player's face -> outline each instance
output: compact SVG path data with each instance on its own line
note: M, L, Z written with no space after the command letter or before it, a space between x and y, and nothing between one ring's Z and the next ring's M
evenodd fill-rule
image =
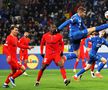
M51 31L52 33L56 30L56 26L54 25L51 26Z
M85 17L86 15L86 11L80 11L80 15L81 17Z
M12 31L12 34L15 36L17 36L19 32L18 33L18 28L14 28Z
M103 36L105 35L105 31L101 31L99 32L100 36L104 37Z
M25 37L28 37L29 35L28 31L27 33L26 31L24 34Z

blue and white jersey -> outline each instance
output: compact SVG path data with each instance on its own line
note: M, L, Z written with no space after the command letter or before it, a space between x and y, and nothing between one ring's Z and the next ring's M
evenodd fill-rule
M61 30L66 26L69 25L70 28L69 33L69 37L71 37L73 33L74 32L84 29L86 29L86 27L84 23L83 22L83 21L80 16L76 13L77 14L75 14L69 19L59 26L58 29Z
M94 36L96 37L88 38L85 40L85 46L88 47L88 43L89 41L92 42L92 47L89 53L92 54L94 54L95 55L100 47L103 45L106 45L108 48L108 43L104 37L100 38L99 36Z

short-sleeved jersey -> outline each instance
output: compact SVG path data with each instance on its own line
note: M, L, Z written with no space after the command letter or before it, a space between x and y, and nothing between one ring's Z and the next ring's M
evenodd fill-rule
M41 40L41 47L40 45L41 54L43 54L43 47L45 44L45 53L46 55L50 54L61 53L59 52L63 51L64 47L64 43L63 40L62 35L58 33L58 34L51 35L49 31L48 33L44 34Z

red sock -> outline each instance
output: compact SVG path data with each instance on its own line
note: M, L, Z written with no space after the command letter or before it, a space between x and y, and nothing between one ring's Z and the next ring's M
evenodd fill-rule
M24 63L25 69L27 68L27 63Z
M82 67L85 68L86 66L86 64L83 60L82 62Z
M41 81L40 80L43 74L43 71L41 69L38 73L37 81Z
M95 63L93 63L91 67L91 71L94 71Z
M13 74L12 78L13 76L13 80L14 79L21 75L23 72L22 70L18 70Z
M76 69L78 65L78 62L80 61L76 61L74 65L74 69Z
M7 84L10 82L9 77L13 75L11 72L7 77L5 81L6 85Z
M61 76L62 74L63 79L66 79L66 72L64 67L62 68L60 68Z

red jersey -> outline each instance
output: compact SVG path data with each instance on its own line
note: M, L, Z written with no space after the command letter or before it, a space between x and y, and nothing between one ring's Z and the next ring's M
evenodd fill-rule
M23 36L24 37L20 38L19 43L26 46L29 46L30 40L30 39ZM26 54L28 54L28 50L26 49L20 48L20 52L22 52Z
M29 47L27 46L21 45L18 41L17 37L15 36L9 35L8 37L7 35L6 43L4 45L7 55L10 55L12 58L12 60L18 60L16 59L17 57L17 53L16 55L17 49L17 47L23 48L27 49ZM5 54L5 51L4 52ZM8 52L8 53L7 54L7 52Z
M60 55L61 50L62 52L64 48L64 44L62 35L58 33L59 34L51 35L50 32L49 32L45 34L44 34L41 40L40 50L42 55L43 53L43 47L45 44L46 48L45 50L46 56L50 54L54 54L59 53Z

